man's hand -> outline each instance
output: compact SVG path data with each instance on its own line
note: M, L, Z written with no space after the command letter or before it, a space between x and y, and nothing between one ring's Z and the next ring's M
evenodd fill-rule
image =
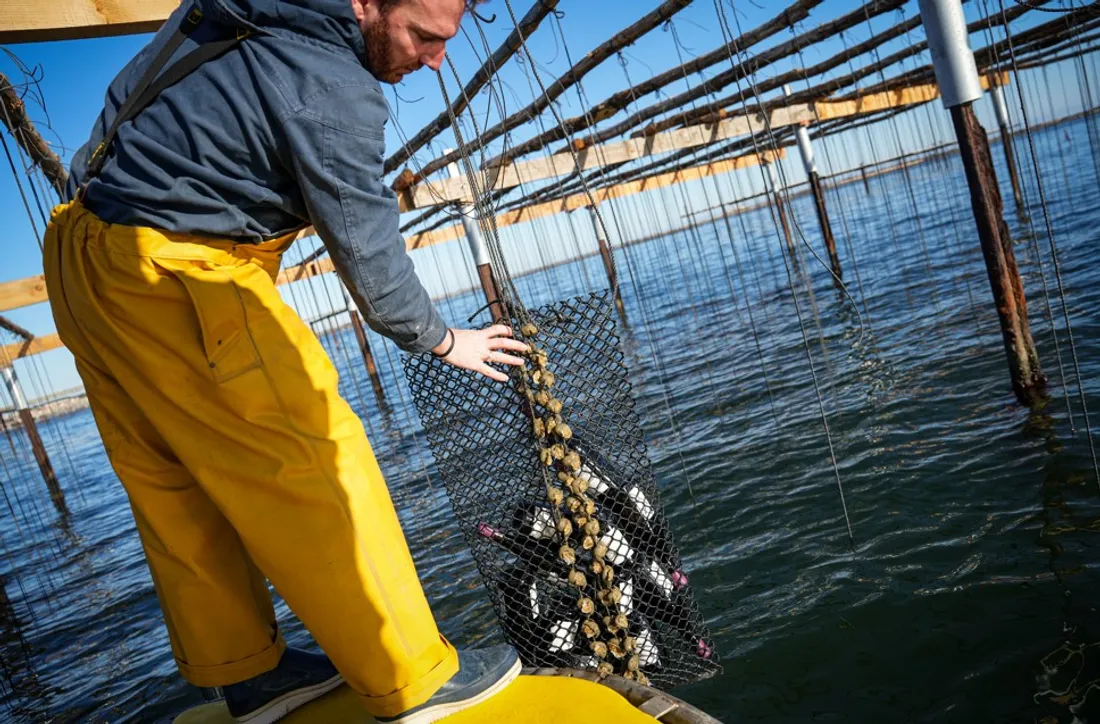
M528 351L527 345L512 338L512 331L508 326L498 324L482 330L471 330L453 329L440 345L431 351L438 356L442 355L452 344L451 334L453 334L453 346L447 354L442 357L445 361L457 367L477 372L499 382L505 382L509 379L506 374L489 366L490 362L522 367L525 362L522 358L503 352L506 350L523 353Z

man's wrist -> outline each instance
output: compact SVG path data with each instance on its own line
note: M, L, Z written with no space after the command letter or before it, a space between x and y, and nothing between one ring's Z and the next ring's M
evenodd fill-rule
M431 353L438 358L446 358L453 350L456 342L456 338L453 329L447 327L445 339L441 343L431 350Z

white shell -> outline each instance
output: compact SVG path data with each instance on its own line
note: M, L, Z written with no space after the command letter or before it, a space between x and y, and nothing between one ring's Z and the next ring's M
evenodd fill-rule
M604 534L600 537L599 542L604 543L608 548L608 552L606 558L612 565L618 566L629 561L633 561L635 553L623 534L616 528L609 526Z
M653 639L650 629L646 628L641 631L635 639L636 651L639 657L640 662L643 667L656 666L660 666L660 661L656 644Z
M597 494L602 494L608 490L608 485L586 465L582 465L580 470L575 476L588 482L590 490Z
M626 579L621 582L619 586L622 595L619 601L618 606L621 612L629 616L633 611L633 584L630 579Z
M573 649L575 646L576 635L579 629L580 625L579 621L568 621L562 620L554 623L551 627L550 631L552 638L549 650L553 652L566 651Z
M532 579L529 590L530 611L532 619L537 619L541 614L541 608L539 604L539 593L537 583Z
M556 534L556 529L551 511L539 507L534 513L528 515L528 520L530 527L530 537L537 539L546 539L553 538Z
M636 486L632 486L627 492L627 494L640 514L647 520L652 520L655 514L655 509L643 491Z
M674 589L674 585L670 577L660 565L655 562L651 561L648 567L647 574L651 581L664 591L666 598L671 596Z

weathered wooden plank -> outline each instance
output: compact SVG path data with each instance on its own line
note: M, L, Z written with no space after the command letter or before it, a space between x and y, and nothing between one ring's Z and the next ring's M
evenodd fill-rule
M753 154L664 173L638 179L617 185L592 190L592 194L598 203L612 199L657 189L680 183L726 173L759 164L759 157ZM501 228L530 221L554 214L572 211L589 205L588 194L578 193L563 198L524 207L501 213L495 217L497 227ZM426 247L460 238L464 233L461 224L406 236L406 243L409 250ZM770 162L784 157L785 149L760 154Z
M639 179L619 185L594 190L593 195L600 202L709 176L721 174L758 164L758 156L752 154ZM504 227L529 221L557 213L571 211L588 205L587 194L576 194L566 198L509 211L497 216L497 227ZM0 284L0 312L48 301L43 276L38 276ZM282 270L276 280L278 286L334 272L334 265L330 257L323 257ZM460 238L462 232L461 225L406 236L406 246L409 251ZM770 161L782 158L786 152L782 149L761 154ZM300 234L301 238L313 232L311 227ZM22 348L23 344L10 346Z
M620 141L579 148L576 154L565 152L526 161L489 166L479 172L478 184L483 191L506 189L527 183L617 164L674 151L693 148L764 131L767 126L774 130L788 126L868 114L879 111L927 102L939 96L935 83L921 83L863 95L855 99L797 104L770 109L766 122L763 112L728 116L716 123L703 123ZM471 200L469 184L464 176L410 186L399 194L402 212L450 201ZM982 77L983 87L989 88L989 77Z
M0 116L0 121L29 156L33 165L37 166L61 198L68 180L68 173L64 164L41 136L28 116L25 105L19 93L5 74L0 73L0 108L3 112Z
M172 11L179 6L178 0L53 0L47 3L40 0L4 0L0 14L0 44L5 44L111 36L156 31Z
M883 91L847 100L816 102L814 106L819 121L869 114L885 110L929 102L939 97L939 88L934 82ZM991 75L982 75L980 81L983 89L988 90L991 86ZM1000 72L999 82L1004 85L1009 82L1008 72Z
M701 146L762 131L769 125L776 128L817 120L811 104L801 104L770 111L767 119L761 114L733 116L714 124L701 124L644 137L582 148L575 155L568 152L517 163L507 163L482 170L478 181L483 191L515 187L521 184L622 163L672 151ZM465 176L412 186L401 194L405 202L402 206L403 211L441 203L441 199L464 200L469 187Z
M40 275L38 276L0 283L0 312L11 310L47 301L47 295L44 277Z
M330 257L324 257L310 261L307 263L283 269L277 277L276 284L281 286L292 282L304 280L317 276L333 272L335 270L334 265Z
M0 347L0 368L10 365L13 360L38 354L60 348L64 346L57 334L52 334L41 337L36 337L32 340L13 343Z

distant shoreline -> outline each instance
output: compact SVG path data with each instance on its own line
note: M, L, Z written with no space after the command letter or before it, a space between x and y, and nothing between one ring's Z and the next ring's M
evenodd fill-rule
M42 421L74 413L88 407L89 403L86 393L79 393L70 396L35 405L31 407L35 420ZM5 426L9 429L22 427L18 412L13 408L8 408L0 411L0 418Z

